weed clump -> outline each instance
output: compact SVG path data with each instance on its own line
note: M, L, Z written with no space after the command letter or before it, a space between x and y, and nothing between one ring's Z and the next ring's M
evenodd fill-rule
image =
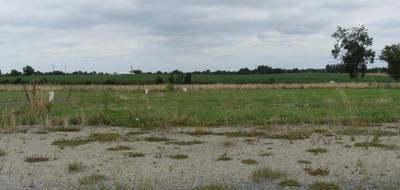
M261 168L254 171L251 176L252 181L258 183L268 180L271 180L278 179L285 175L283 172L276 170L274 170L268 167L263 167L265 168Z
M205 186L203 187L197 189L199 190L228 190L232 189L226 186L227 185L217 184L212 184L210 185Z
M54 145L58 146L62 148L68 146L77 146L86 144L92 142L109 142L117 140L119 136L119 134L115 133L94 133L84 139L75 139L67 140L65 139L61 140L57 140L52 143L52 145Z

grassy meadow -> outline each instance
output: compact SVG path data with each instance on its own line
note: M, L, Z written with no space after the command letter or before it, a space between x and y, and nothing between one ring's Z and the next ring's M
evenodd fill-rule
M326 83L331 81L340 82L353 82L355 81L349 78L348 74L342 73L286 73L284 74L253 74L249 75L229 74L193 74L192 79L192 84L247 84L268 83L266 84L275 83ZM123 85L132 84L132 85L139 84L152 84L156 83L156 79L159 75L166 83L170 75L168 74L140 74L138 75L44 75L22 76L0 76L0 83L6 84L13 83L28 83L34 81L43 81L47 83L60 84L119 84ZM368 74L362 79L358 79L357 82L394 82L389 76L385 75Z
M373 123L395 122L400 120L400 89L395 89L273 89L269 90L228 90L192 91L188 93L176 92L151 92L148 96L140 92L106 91L56 91L56 102L52 105L46 105L46 95L39 92L29 93L30 102L27 101L26 94L22 91L0 92L0 126L5 127L16 125L45 124L54 125L85 125L100 126L98 125L129 127L158 127L181 126L261 126L275 124L319 124L342 125L363 125Z

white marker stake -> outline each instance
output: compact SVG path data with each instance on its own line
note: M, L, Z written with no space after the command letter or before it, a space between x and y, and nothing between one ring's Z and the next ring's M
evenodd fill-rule
M145 95L148 95L149 93L149 89L145 89Z
M54 103L55 94L54 91L49 91L49 101L48 99L49 103Z
M188 89L187 88L183 88L183 92L186 93L188 92Z

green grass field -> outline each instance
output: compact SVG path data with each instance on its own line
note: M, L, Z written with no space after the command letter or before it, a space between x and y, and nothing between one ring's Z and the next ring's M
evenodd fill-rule
M344 90L330 89L276 89L274 90L230 90L196 91L188 93L166 92L157 92L146 96L138 92L83 92L79 91L69 92L56 92L56 103L52 107L49 115L54 125L61 125L65 123L87 125L103 125L129 127L154 127L177 126L250 126L256 125L261 126L273 124L312 124L353 125L374 123L395 122L400 120L400 89L348 89ZM24 92L0 92L1 123L3 127L11 124L12 116L16 118L15 124L45 124L45 117L37 118L31 115L30 107L26 102Z
M325 83L330 81L341 82L351 82L355 81L349 78L348 74L340 73L294 73L290 74L269 74L263 75L259 74L249 75L227 75L205 74L194 74L192 78L192 84L214 84L218 83L225 84L237 84L260 83ZM13 83L19 79L26 82L33 81L37 81L45 79L47 83L66 84L103 84L107 83L118 84L155 84L157 76L161 76L166 83L169 76L168 74L142 74L140 75L59 75L37 76L24 76L20 77L4 76L0 76L0 83ZM385 75L368 75L361 79L356 80L359 82L392 82L394 81Z

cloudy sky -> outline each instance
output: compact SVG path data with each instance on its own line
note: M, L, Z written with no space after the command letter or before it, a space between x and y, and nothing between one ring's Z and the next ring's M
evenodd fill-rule
M334 43L330 36L338 26L366 25L375 41L373 49L380 50L386 44L400 42L400 1L394 0L187 0L0 0L0 70L7 71L13 68L20 68L27 64L44 71L50 71L53 65L60 70L66 67L68 71L79 70L93 70L111 72L123 72L129 70L132 64L135 68L147 71L169 71L175 69L189 71L210 69L215 70L236 70L243 67L254 67L261 64L286 68L321 68L334 61L329 53ZM374 66L383 66L381 62Z

